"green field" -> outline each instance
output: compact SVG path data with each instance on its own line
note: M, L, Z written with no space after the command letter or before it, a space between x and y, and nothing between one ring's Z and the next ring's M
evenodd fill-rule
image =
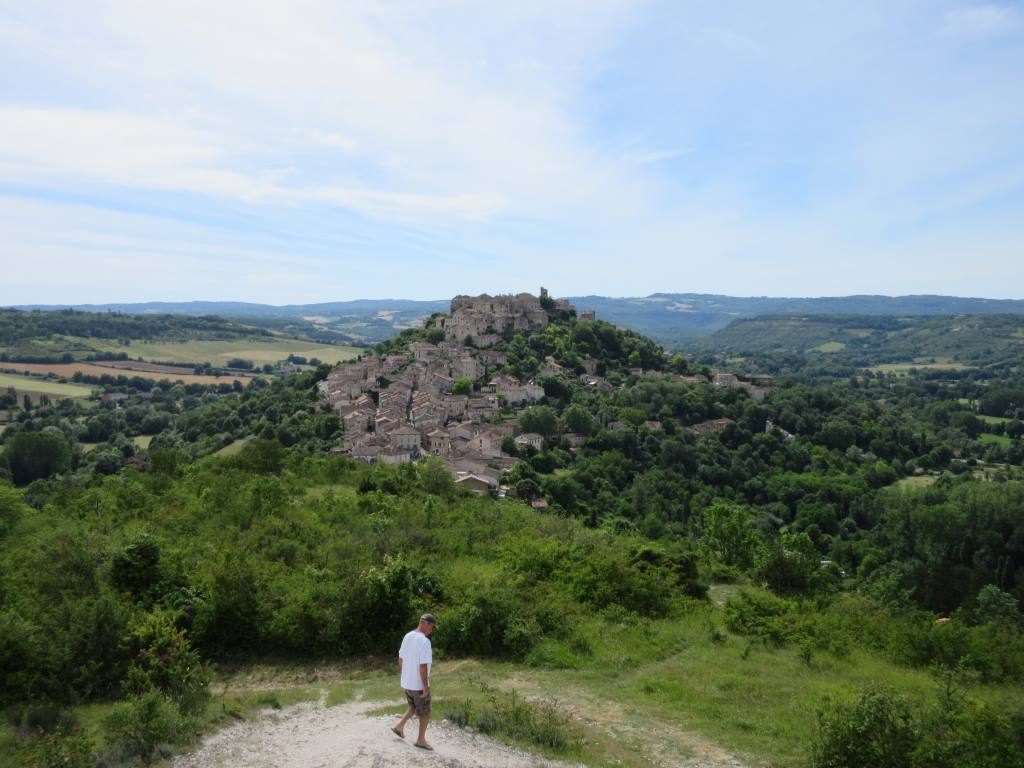
M92 388L86 385L63 383L46 379L7 373L0 373L0 388L14 387L19 392L41 393L62 398L87 397L92 393Z
M251 438L244 438L242 439L236 440L215 452L215 455L222 456L228 456L237 454L248 444Z
M897 487L904 488L912 488L925 487L931 485L935 482L936 478L929 475L916 475L903 478L896 483Z
M841 351L846 348L847 344L837 341L829 341L812 348L810 351L815 351L825 353L833 353Z
M978 436L979 442L986 443L993 443L1005 447L1009 447L1012 443L1012 439L1003 435L997 435L985 433Z
M1005 424L1013 420L1009 418L979 414L976 416L982 421L988 424Z
M291 355L313 358L332 364L355 358L366 350L356 348L283 338L250 337L237 339L221 340L160 341L154 342L133 341L127 346L108 340L87 340L91 345L104 352L124 352L132 358L142 357L147 362L159 363L166 362L209 363L215 366L224 366L233 358L245 359L260 365L282 361Z
M900 376L904 376L908 374L911 369L926 370L957 370L955 371L967 370L974 367L960 363L945 362L927 363L905 362L907 363L889 363L873 366L868 369L873 372L886 374L890 373Z
M148 448L153 438L153 435L141 435L130 438L136 447L144 450Z

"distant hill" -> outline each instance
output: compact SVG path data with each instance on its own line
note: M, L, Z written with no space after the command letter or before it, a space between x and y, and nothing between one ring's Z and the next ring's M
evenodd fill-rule
M114 312L138 315L191 315L198 316L217 315L285 334L330 343L374 344L392 337L405 328L419 326L431 313L449 310L450 300L420 301L396 299L362 300L279 306L258 303L205 301L125 303L70 305L23 305L15 308L25 310L56 310L69 308L89 312Z
M738 318L768 315L821 315L902 316L942 315L1024 314L1024 300L1004 300L925 295L893 297L873 295L809 298L745 297L689 293L658 293L645 297L567 296L580 311L594 309L600 318L641 333L669 347L678 348L719 330ZM217 315L242 319L248 323L324 341L374 343L390 338L403 328L417 326L432 313L449 311L450 300L419 301L398 299L374 299L279 306L241 302L164 302L76 305L72 308L87 311L112 311L139 314ZM24 305L20 309L63 309L69 305Z
M955 364L970 366L1024 365L1024 315L958 315L924 316L806 315L774 315L737 319L725 328L692 343L692 349L740 355L792 352L829 357L847 363L865 366L894 363Z
M602 319L639 331L670 347L678 347L691 340L706 336L739 318L767 315L822 315L907 316L981 314L1024 314L1024 300L1004 300L926 295L917 295L893 297L874 295L810 298L739 297L709 294L679 293L658 293L642 298L614 298L595 296L568 297L581 311L593 308Z

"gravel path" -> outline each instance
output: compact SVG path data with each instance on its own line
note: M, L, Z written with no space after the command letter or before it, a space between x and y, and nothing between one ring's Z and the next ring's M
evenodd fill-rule
M254 719L229 726L207 737L195 751L174 759L173 768L411 768L421 766L441 768L569 768L568 764L546 760L509 747L442 722L431 722L427 737L435 748L433 753L413 747L416 721L411 721L407 727L405 740L398 739L388 728L398 719L393 716L368 716L365 712L381 707L381 703L358 701L326 708L321 704L300 704L277 712L267 711Z

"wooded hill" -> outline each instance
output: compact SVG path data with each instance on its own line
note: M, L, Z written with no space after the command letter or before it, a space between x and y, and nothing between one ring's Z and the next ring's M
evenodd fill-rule
M595 310L599 318L636 331L674 349L724 327L737 318L776 314L821 314L899 316L983 314L1024 314L1024 301L925 295L895 297L871 295L814 298L746 297L690 293L657 293L644 297L567 296L580 311ZM399 330L416 325L433 313L448 311L448 301L421 301L382 299L277 306L239 302L160 302L74 306L78 310L162 314L217 315L234 318L257 326L279 329L318 340L348 343L377 343L395 335ZM31 305L19 308L57 309L61 307Z
M793 352L834 357L838 360L866 367L889 363L959 363L965 366L989 366L1020 365L1024 360L1024 315L869 316L863 315L770 315L735 320L727 327L691 345L696 350L723 352L740 355L773 352Z

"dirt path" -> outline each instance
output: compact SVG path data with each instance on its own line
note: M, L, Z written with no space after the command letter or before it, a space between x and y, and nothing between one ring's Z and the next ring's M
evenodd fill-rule
M544 760L442 722L432 723L427 735L436 751L428 752L413 747L415 721L409 724L404 742L388 730L396 719L392 716L369 716L365 712L381 707L380 703L357 701L328 708L320 704L300 704L277 712L269 711L252 720L230 726L206 738L198 749L173 761L173 768L411 768L422 766L442 768L569 768L569 764Z

